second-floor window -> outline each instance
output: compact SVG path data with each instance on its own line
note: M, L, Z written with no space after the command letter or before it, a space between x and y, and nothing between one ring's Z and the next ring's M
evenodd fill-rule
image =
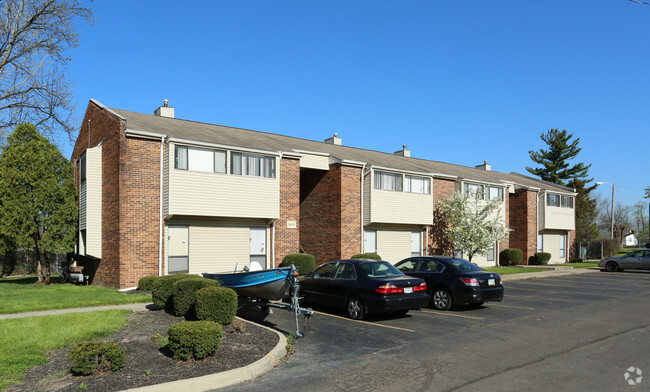
M271 178L275 178L275 159L276 158L250 154L238 153L233 152L231 155L231 174L253 176Z
M406 175L405 178L405 191L407 192L425 194L430 194L430 182L428 178L416 176Z
M226 173L226 151L199 148L177 145L175 148L175 168L183 170L206 172Z
M573 208L573 196L564 196L552 194L547 194L547 201L546 205L549 206L567 208Z
M398 191L403 191L402 175L400 174L384 172L380 171L375 171L375 189L387 190Z
M500 187L492 186L470 183L464 183L464 194L471 197L476 198L480 200L504 200L504 188Z

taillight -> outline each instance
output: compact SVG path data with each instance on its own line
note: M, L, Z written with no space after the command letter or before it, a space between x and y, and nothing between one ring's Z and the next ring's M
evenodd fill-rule
M475 278L460 278L462 282L469 286L479 286L479 283L477 279Z
M427 283L423 282L417 286L415 286L413 287L413 291L417 292L418 291L426 291L426 284Z
M379 286L375 291L376 293L381 294L386 294L403 293L403 289L392 284L386 284Z

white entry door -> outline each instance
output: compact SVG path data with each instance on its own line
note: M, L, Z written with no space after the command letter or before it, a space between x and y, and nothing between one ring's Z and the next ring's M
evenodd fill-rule
M412 233L411 231L411 255L412 257L421 255L421 233L417 231L413 231Z
M189 228L186 226L168 226L168 246L169 250L168 261L168 273L185 273L189 272Z
M267 267L266 266L266 259L267 249L266 245L267 229L264 227L250 227L250 261L259 263L263 268Z

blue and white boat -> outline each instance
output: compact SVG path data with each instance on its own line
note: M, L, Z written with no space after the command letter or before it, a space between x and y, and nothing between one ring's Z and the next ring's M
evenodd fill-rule
M205 278L216 280L223 287L231 288L236 292L238 296L273 301L282 299L290 286L295 266L254 271L250 271L222 273L202 273Z

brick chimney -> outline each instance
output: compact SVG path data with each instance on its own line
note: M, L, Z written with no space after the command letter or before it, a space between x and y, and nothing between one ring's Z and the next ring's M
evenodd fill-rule
M174 108L168 106L168 100L164 98L163 106L158 107L154 112L154 115L162 117L174 118Z

